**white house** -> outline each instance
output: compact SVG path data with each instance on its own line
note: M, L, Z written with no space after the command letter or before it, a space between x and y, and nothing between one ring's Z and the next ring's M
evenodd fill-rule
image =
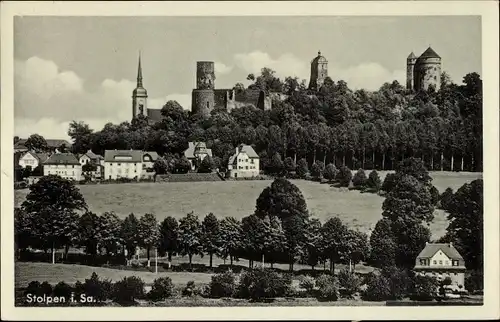
M143 166L142 164L143 170L141 177L144 178L151 178L153 177L155 173L154 168L154 164L157 159L158 159L158 155L157 152L153 151L146 151L142 153L142 158Z
M81 180L82 167L76 156L71 153L58 153L58 152L51 155L43 164L44 175L58 175L66 179L69 179L77 181Z
M188 142L188 149L184 151L184 156L187 158L191 165L191 169L195 171L197 164L198 164L207 156L213 157L212 156L212 150L207 148L205 143L203 142Z
M18 163L20 167L25 168L29 165L33 171L36 168L48 159L48 154L44 153L36 153L32 151L28 151L23 154L22 155L19 159Z
M228 164L228 169L229 177L233 178L246 177L257 177L260 172L259 156L255 151L250 145L241 144L235 148L235 153L230 158Z
M426 245L417 257L414 269L415 273L424 275L433 276L439 280L443 280L448 277L451 279L452 283L450 289L461 290L465 289L464 281L466 268L465 263L463 258L453 245L452 243L447 244L437 243L426 243Z
M93 153L92 150L89 150L85 153L80 155L79 157L79 161L82 166L82 172L85 174L89 175L94 178L100 178L103 176L104 172L104 158L100 155ZM96 166L95 170L90 172L86 171L85 172L86 168L85 165L87 164L91 164Z
M137 179L137 180L141 178L143 171L143 151L137 150L106 150L104 157L104 180L115 180L120 178Z

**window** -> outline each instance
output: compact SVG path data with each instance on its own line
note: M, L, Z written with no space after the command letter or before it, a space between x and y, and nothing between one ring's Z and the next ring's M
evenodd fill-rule
M442 265L443 263L443 261L441 259L439 262L439 265Z
M248 166L244 167L247 169L245 170L248 170Z
M453 273L455 277L456 275L457 277L457 273Z
M435 260L433 260L433 264L436 265L437 263L437 261Z
M251 159L250 162L252 164L254 164L254 159Z
M420 259L420 265L426 265L426 260L424 259Z
M119 166L121 166L121 163L116 164Z

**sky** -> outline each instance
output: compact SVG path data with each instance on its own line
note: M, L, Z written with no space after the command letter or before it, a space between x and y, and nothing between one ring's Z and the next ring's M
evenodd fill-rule
M406 58L412 51L418 56L430 46L442 57L442 67L456 83L462 83L463 76L471 71L481 74L481 21L479 16L404 16L350 17L346 16L270 17L73 17L24 17L14 19L14 134L24 139L35 132L49 139L68 139L68 125L73 120L85 122L98 131L108 122L130 121L132 114L132 91L136 85L138 54L142 56L143 83L148 92L148 108L160 108L169 100L176 100L186 109L190 109L191 92L195 85L196 61L215 61L216 88L232 88L238 81L247 85L246 76L250 73L258 74L262 67L271 67L282 80L287 76L296 76L309 82L310 63L319 51L328 59L328 74L334 81L345 80L352 89L376 90L385 82L398 81L405 85Z

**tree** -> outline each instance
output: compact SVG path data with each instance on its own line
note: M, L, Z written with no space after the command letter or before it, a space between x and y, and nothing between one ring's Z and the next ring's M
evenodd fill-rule
M179 221L179 238L178 243L180 254L183 256L188 255L189 261L189 266L192 270L192 255L199 255L203 256L202 238L202 234L201 225L197 216L192 212L190 212L184 217Z
M341 262L342 256L345 252L346 248L345 240L348 234L348 230L347 228L338 217L333 217L328 220L322 227L321 233L324 245L324 256L329 259L330 265L330 272L334 273L335 269L335 263Z
M122 223L121 236L124 242L127 253L127 260L131 259L135 252L138 245L141 243L139 227L140 223L136 216L132 212Z
M385 178L381 187L381 190L386 191L384 192L388 193L395 187L397 182L397 178L395 173L388 173Z
M325 170L325 167L323 162L318 160L312 165L311 170L311 175L318 180L322 178L321 177L323 174Z
M351 270L351 265L353 265L352 269L355 269L356 264L366 259L368 259L369 255L369 247L368 236L364 233L360 231L348 229L346 237L344 241L345 245L344 253L342 257L344 262L349 264L349 270Z
M324 243L322 237L321 230L322 226L320 221L315 218L311 218L306 222L305 237L305 261L314 271L314 268L322 258L323 253L324 253L323 249Z
M31 151L39 152L43 152L48 151L48 145L46 141L43 136L36 134L32 134L27 140L25 143L26 148Z
M284 251L286 250L286 243L287 241L285 232L283 228L281 220L277 217L271 217L269 220L269 230L270 234L268 238L269 242L267 244L264 248L265 251L268 255L268 259L267 261L271 263L271 267L272 269L276 257L280 255Z
M96 255L98 250L98 246L100 241L100 220L98 216L94 213L87 211L79 218L78 229L78 245L85 248L85 253L92 255Z
M323 177L329 181L335 180L334 179L336 178L338 171L334 164L332 163L330 163L326 166Z
M283 217L282 221L286 239L286 249L289 261L289 270L293 272L293 267L295 262L297 258L303 257L303 252L306 239L305 232L306 226L306 222L307 218L295 215L296 216L291 216Z
M378 221L375 227L370 236L370 247L371 251L370 256L370 262L373 266L377 267L382 268L386 266L391 266L395 265L396 251L397 246L392 233L391 228L391 222L388 218L383 218Z
M372 170L369 175L367 182L366 181L366 186L376 192L377 192L380 190L381 186L381 181L379 176L376 170Z
M230 261L231 267L233 264L233 260L235 257L237 251L241 248L242 238L242 231L240 222L233 217L226 217L220 221L220 233L219 238L221 245L219 249L218 256L224 259L224 260L228 257L230 257Z
M121 248L123 241L121 233L122 226L122 222L118 216L113 212L106 212L99 217L100 221L99 228L101 233L100 236L100 243L99 245L105 248L107 254L116 254Z
M441 194L441 195L439 199L440 203L440 208L446 211L449 209L451 203L452 203L454 195L453 189L449 187Z
M158 250L161 255L168 253L168 260L170 264L172 260L172 254L178 252L178 238L179 240L178 231L179 226L176 219L170 216L165 218L162 222L160 226L160 234Z
M361 281L359 277L353 272L344 268L340 271L338 275L338 279L340 290L341 295L347 298L353 299L356 293L360 291Z
M448 219L450 223L447 229L447 233L452 237L457 248L464 258L467 268L483 270L483 201L483 179L478 179L467 183L457 190L448 206Z
M212 158L208 155L202 160L202 161L198 170L199 173L211 173L214 168L214 166Z
M358 189L363 189L366 185L367 182L367 178L365 173L363 169L359 169L354 176L352 180L354 187L356 187Z
M153 170L154 168L156 174L165 174L168 172L169 168L167 161L163 158L159 158L154 162L153 166Z
M410 297L412 300L421 301L430 301L434 299L437 295L437 291L439 284L435 277L431 276L422 275L418 274L413 279Z
M294 173L296 170L296 165L294 161L291 157L287 157L284 162L284 167L285 171L289 174Z
M147 266L150 267L150 252L151 248L158 244L159 236L159 230L158 223L155 216L147 213L139 219L138 232L139 240L141 245L146 248L147 254Z
M77 236L77 231L78 217L75 211L88 209L86 203L81 193L72 182L55 175L49 175L43 177L36 183L30 186L30 191L22 205L22 209L30 216L37 217L36 224L33 228L33 234L45 245L44 248L50 248L52 253L52 263L55 263L55 251L58 246L66 246L65 256L70 246Z
M269 171L271 174L280 175L281 175L284 169L284 165L280 155L279 153L275 153L272 158L269 167Z
M347 167L345 166L341 166L336 178L340 185L340 186L347 187L349 186L352 178L352 174L351 170Z
M303 158L298 161L296 171L297 175L301 178L305 178L307 175L309 171L307 161Z
M176 161L174 167L174 173L186 173L190 171L191 169L191 164L188 159L184 157L177 160Z
M93 130L89 128L89 125L82 122L72 121L69 126L68 132L68 136L72 138L72 152L78 154L87 152L88 150L92 148L93 140Z
M209 255L210 261L210 268L212 268L212 262L213 254L216 254L220 246L220 242L219 239L220 235L219 228L219 222L213 213L209 213L204 219L202 223L202 239L203 251Z

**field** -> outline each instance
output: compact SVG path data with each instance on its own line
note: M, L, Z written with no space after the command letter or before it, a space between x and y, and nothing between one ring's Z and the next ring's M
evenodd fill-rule
M153 213L160 221L169 215L179 219L189 212L193 211L201 217L211 212L219 218L230 216L241 218L253 213L257 198L263 189L272 183L268 180L252 181L200 182L161 183L146 183L83 185L79 187L91 211L99 214L108 211L113 211L123 218L131 213L141 216L146 213ZM312 216L318 218L323 222L334 216L338 216L343 221L351 227L367 232L371 231L376 223L381 217L381 207L384 199L378 195L332 187L326 184L302 180L292 180L302 192L306 200L308 208ZM449 186L455 191L465 183L483 177L480 173L432 172L433 183L441 193ZM445 213L436 209L434 222L430 226L434 240L444 234L447 223ZM29 190L15 190L15 204L19 205L24 199ZM383 172L380 174L382 181L387 172Z

